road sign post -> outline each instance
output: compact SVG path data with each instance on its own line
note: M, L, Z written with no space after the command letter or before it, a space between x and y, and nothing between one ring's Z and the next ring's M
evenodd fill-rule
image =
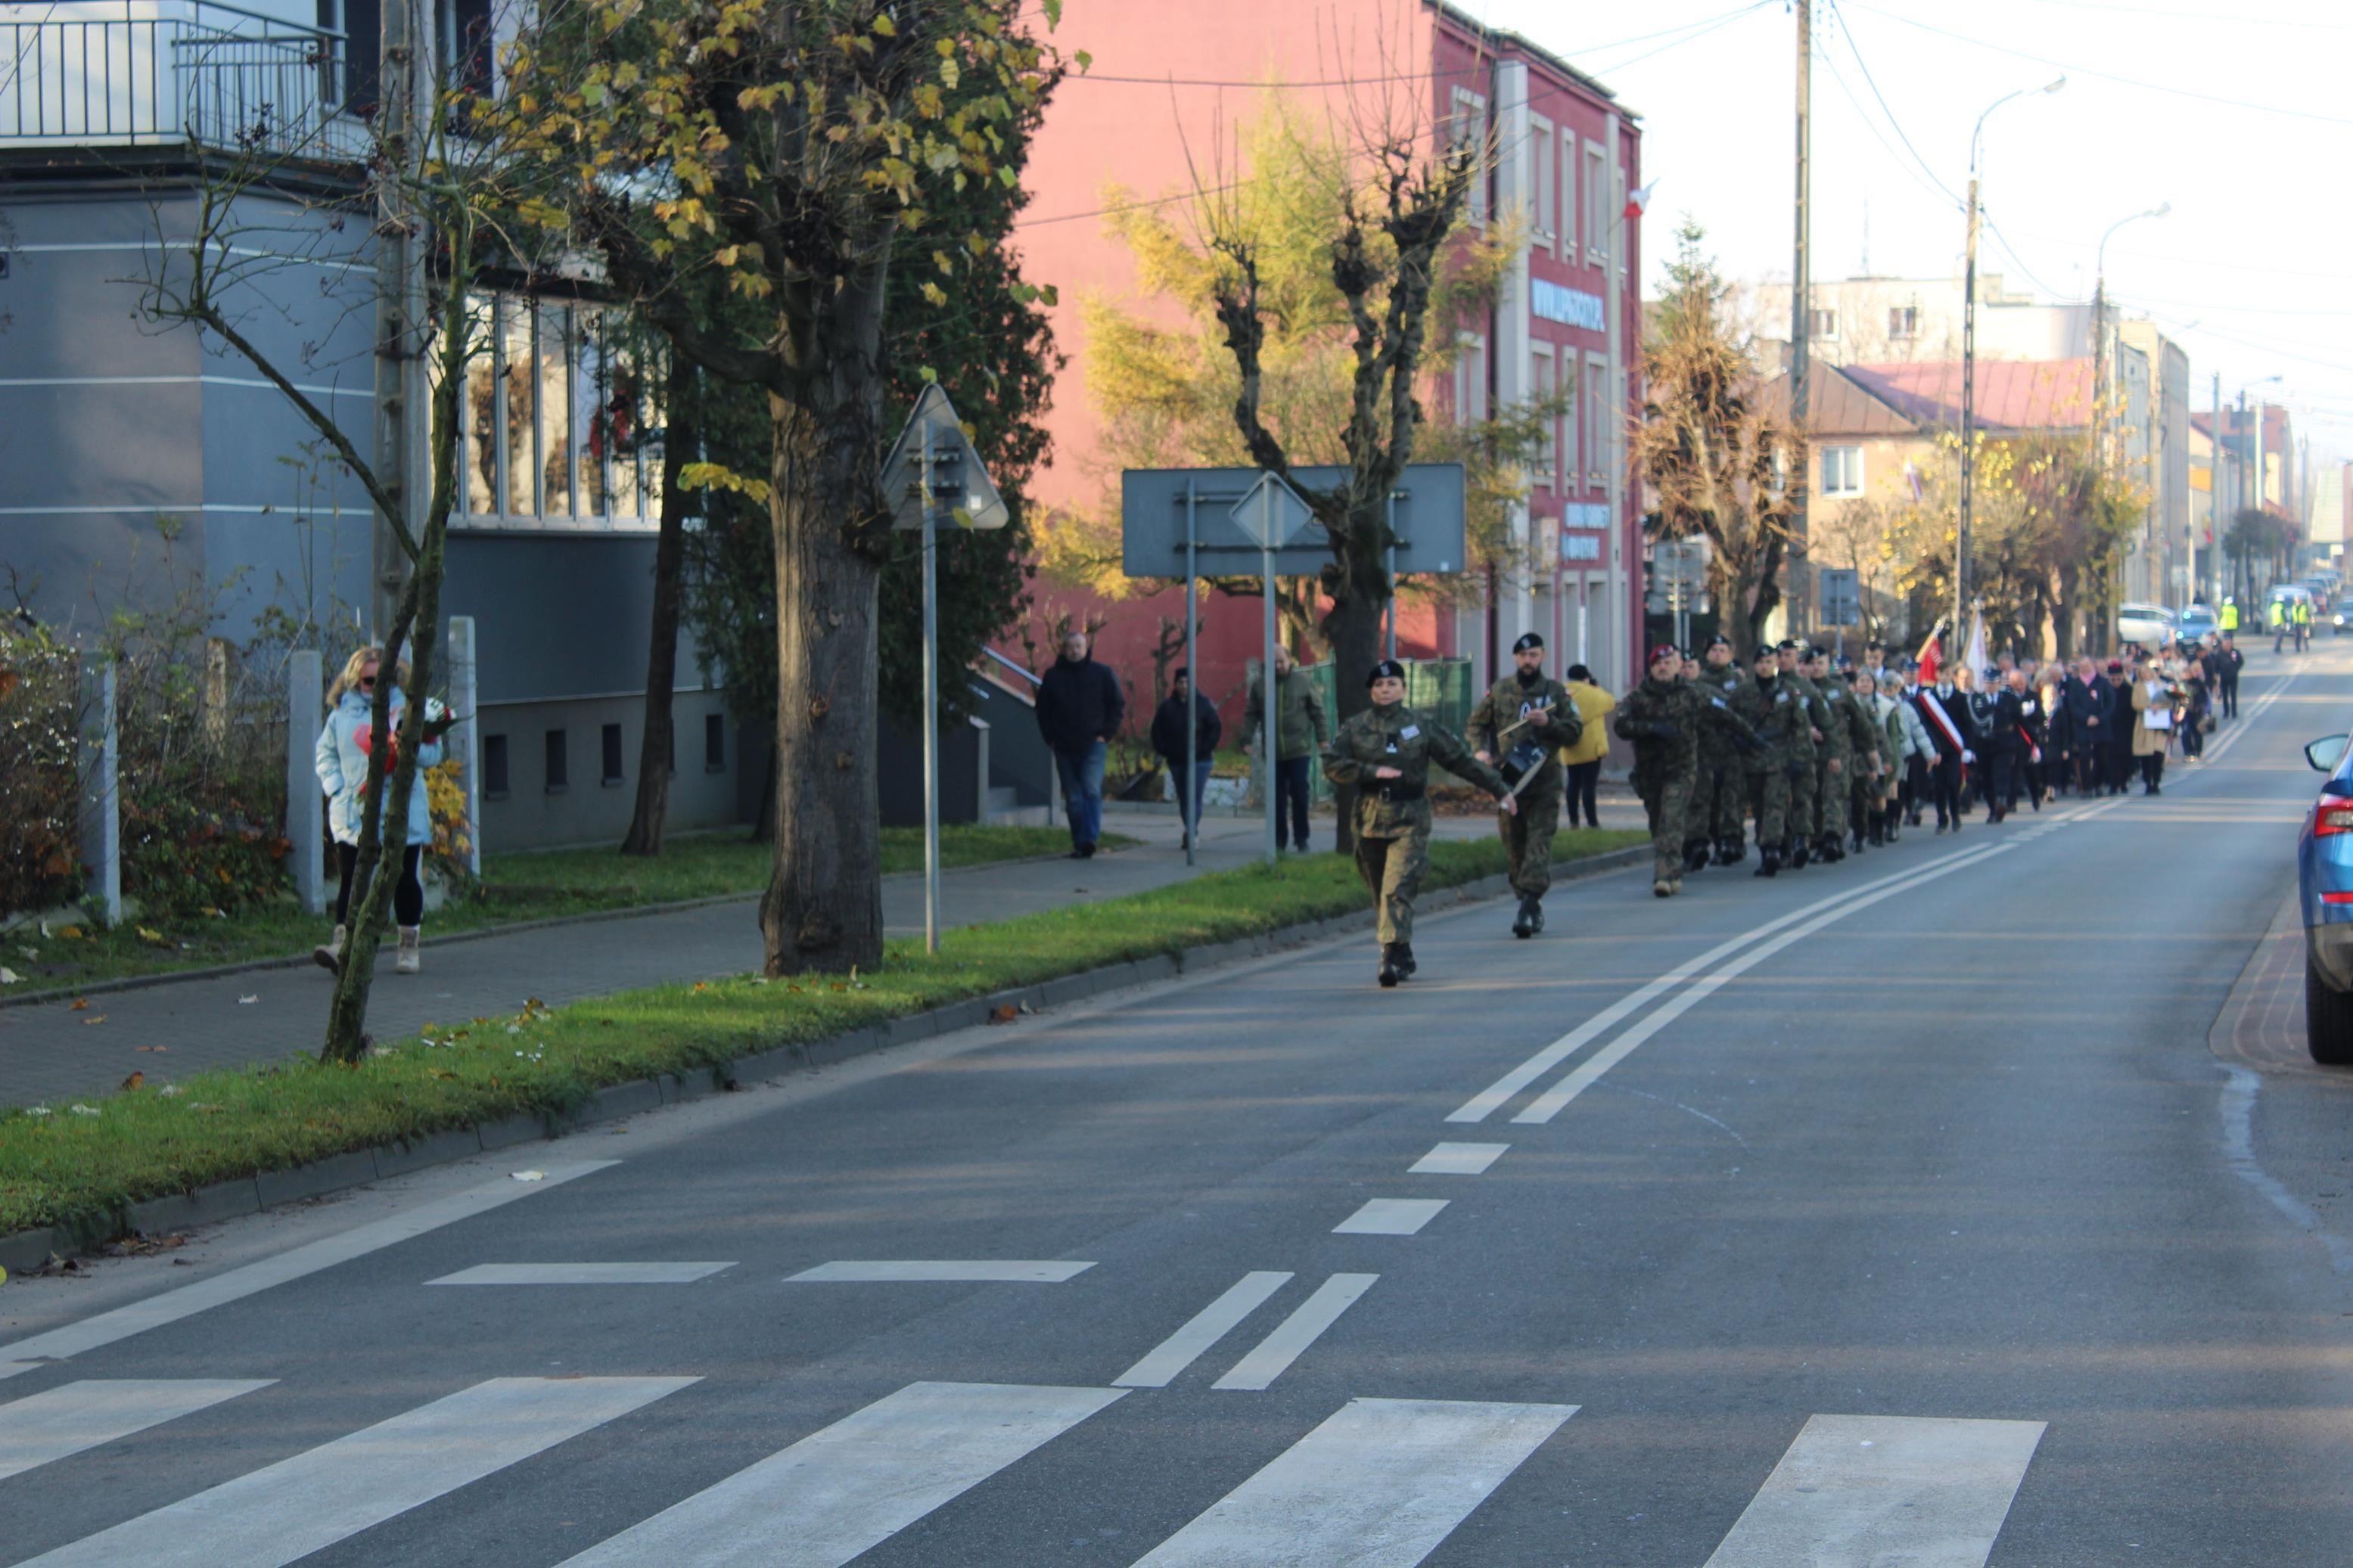
M1196 642L1198 631L1198 562L1197 489L1189 479L1185 494L1186 600L1186 645L1187 689L1187 709L1186 716L1186 771L1179 795L1181 837L1188 868L1196 864L1198 826L1201 814L1201 782L1198 767L1198 724L1193 705L1199 700L1200 668Z
M944 392L935 383L926 387L882 468L883 493L892 507L894 528L920 530L923 712L923 773L926 950L939 951L941 908L939 835L938 739L939 710L936 560L937 529L942 526L990 530L1004 527L1009 512L969 442Z
M1278 692L1276 688L1277 611L1275 594L1276 552L1313 520L1312 510L1299 495L1272 472L1265 472L1229 513L1258 545L1261 551L1263 599L1263 651L1261 675L1262 705L1262 763L1265 798L1264 855L1270 866L1278 858L1277 721Z

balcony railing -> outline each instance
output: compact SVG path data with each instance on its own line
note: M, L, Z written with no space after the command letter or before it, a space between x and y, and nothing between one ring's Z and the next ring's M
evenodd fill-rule
M333 159L359 156L366 140L361 124L343 112L346 57L343 35L207 0L189 0L169 15L104 17L56 14L65 7L0 4L0 149L196 145Z

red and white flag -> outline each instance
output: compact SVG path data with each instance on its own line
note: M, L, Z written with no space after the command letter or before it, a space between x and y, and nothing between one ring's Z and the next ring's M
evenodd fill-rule
M1941 637L1942 622L1933 630L1922 646L1917 656L1919 667L1918 682L1923 688L1935 685L1942 660Z
M1642 216L1649 204L1656 182L1654 181L1632 191L1629 195L1621 216L1628 221L1636 220Z

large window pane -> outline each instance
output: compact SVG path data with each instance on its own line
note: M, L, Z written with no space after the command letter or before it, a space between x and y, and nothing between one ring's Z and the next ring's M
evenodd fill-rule
M506 494L503 510L514 518L535 516L536 422L534 417L536 374L532 342L532 313L527 302L513 301L503 304L500 313L500 338L502 351L501 374L505 402Z
M570 418L572 405L569 379L571 312L565 305L542 303L539 307L536 348L541 411L543 426L541 453L543 514L550 518L566 518L572 513Z
M584 310L575 310L578 361L573 375L574 412L572 423L575 484L581 516L602 517L607 512L604 462L612 444L610 372L603 342L608 313Z
M490 517L499 512L497 476L498 434L493 306L488 299L475 298L469 300L470 342L461 416L467 437L462 510L470 516Z
M612 485L611 513L617 518L636 518L643 515L640 500L640 447L644 430L645 379L640 338L618 314L608 317L609 331L607 347L608 384L606 393L606 426L611 455Z

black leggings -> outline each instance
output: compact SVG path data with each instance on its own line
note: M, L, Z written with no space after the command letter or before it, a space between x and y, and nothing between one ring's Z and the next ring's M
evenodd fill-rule
M1565 820L1567 826L1574 827L1579 819L1580 812L1587 826L1598 828L1597 793L1598 780L1602 762L1598 759L1568 764L1567 770L1567 795Z
M420 876L422 845L411 844L404 851L401 879L396 887L394 903L396 924L402 927L419 927L424 909L424 897ZM334 909L336 924L345 925L358 852L358 847L339 842L335 845L339 868L339 886Z

